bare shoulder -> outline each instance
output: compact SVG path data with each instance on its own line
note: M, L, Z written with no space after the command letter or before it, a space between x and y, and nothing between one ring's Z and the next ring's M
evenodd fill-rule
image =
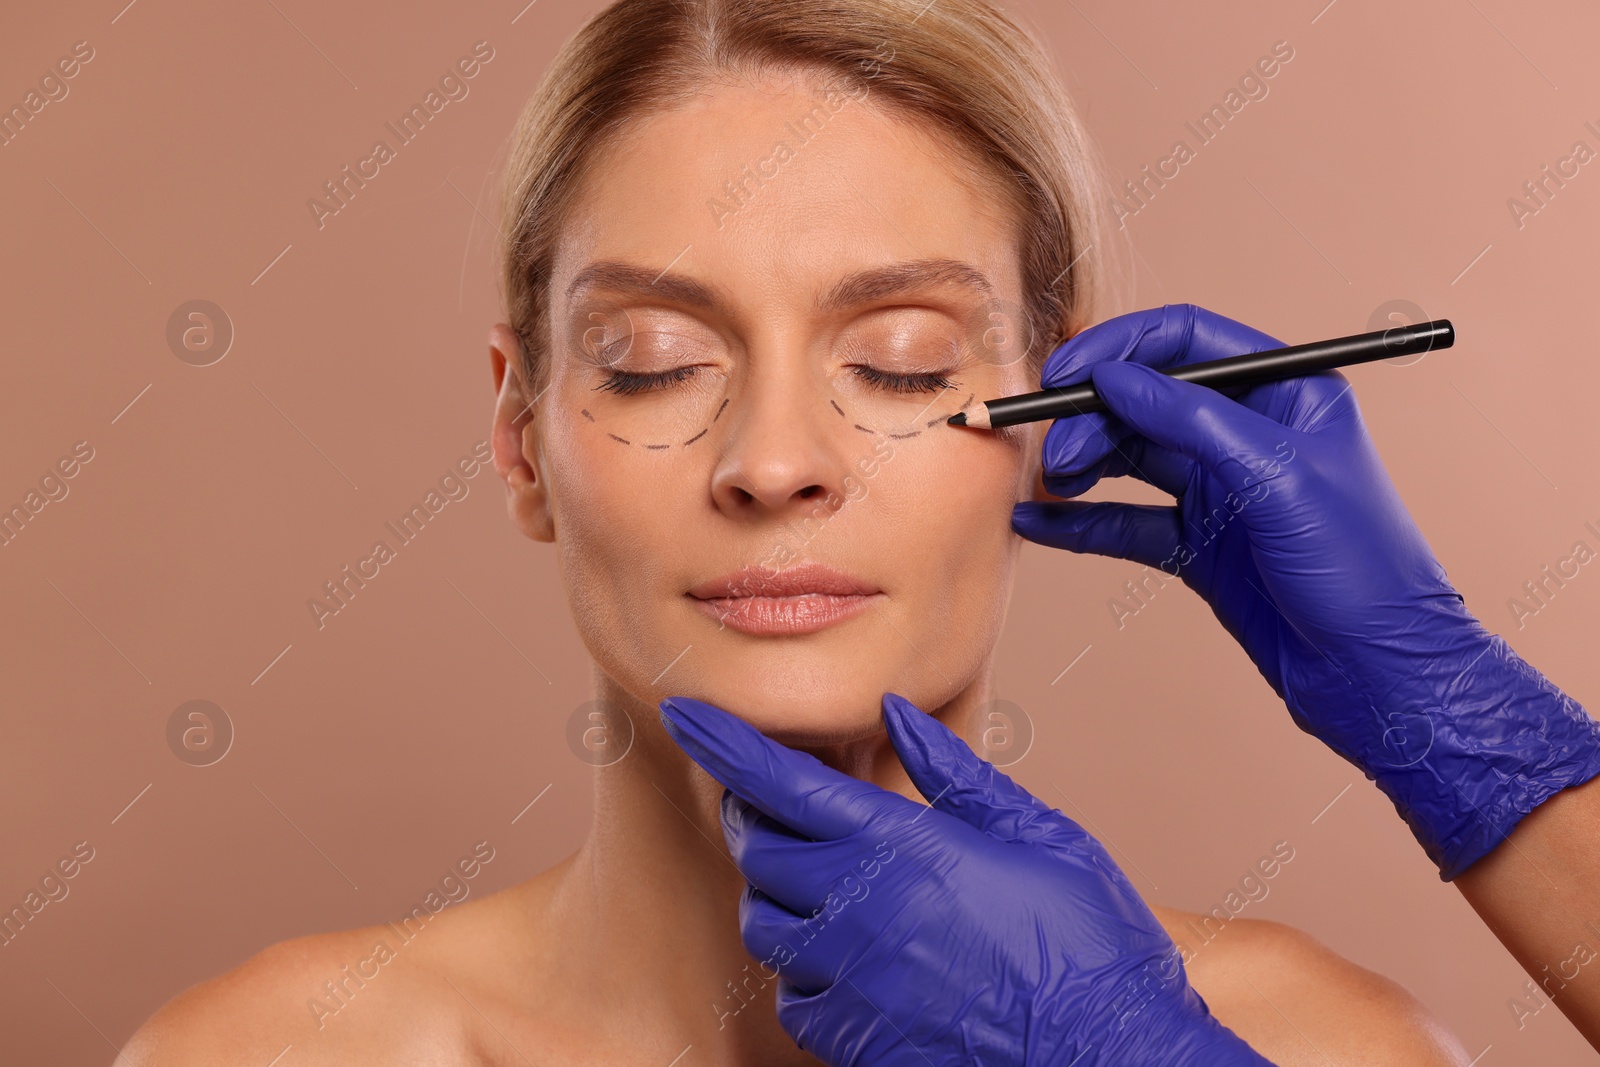
M422 907L382 925L292 939L270 946L230 972L191 987L158 1010L132 1037L116 1067L301 1067L426 1064L430 1067L483 1067L490 1064L591 1062L584 1039L593 1035L561 1022L578 1011L559 965L563 955L547 919L550 900L570 857L531 879L495 893L429 911Z
M1211 1008L1213 1015L1280 1067L1295 1065L1406 1065L1410 1067L1462 1067L1468 1060L1456 1038L1402 985L1342 958L1309 934L1281 923L1235 917L1220 928L1213 917L1209 927L1201 925L1206 916L1157 907L1157 916L1190 958L1186 965L1190 983ZM1211 935L1203 943L1198 933Z
M474 1067L484 1062L479 1024L472 1010L511 994L483 973L514 973L503 963L504 947L538 940L535 934L518 926L548 888L542 877L484 897L430 911L421 907L394 921L375 926L295 938L272 945L230 971L192 987L172 999L143 1024L126 1046L117 1067L260 1067L281 1062L286 1066L422 1063L444 1067Z
M232 970L190 988L164 1005L133 1035L120 1062L140 1067L225 1067L274 1063L281 1059L301 1065L406 1061L386 1054L420 1046L441 1049L449 1044L449 1023L436 1013L405 1010L418 994L416 968L383 969L396 960L394 932L387 926L300 937L274 944ZM432 1062L454 1065L458 1060L441 1056ZM381 962L382 946L386 946L391 959Z

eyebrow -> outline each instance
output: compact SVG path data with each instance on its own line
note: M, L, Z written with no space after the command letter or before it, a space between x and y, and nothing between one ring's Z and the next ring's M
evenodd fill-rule
M865 269L849 275L828 288L817 301L822 311L838 311L894 297L952 286L970 289L989 297L995 290L987 276L971 264L951 259L927 259ZM631 264L610 260L591 263L575 276L565 292L569 301L580 292L599 288L624 295L653 296L701 309L717 309L727 302L717 289L689 277L665 270L657 272Z
M578 293L592 289L602 289L626 295L652 295L702 309L714 308L722 302L717 291L702 282L664 270L655 273L645 268L617 261L599 261L589 265L579 272L568 286L566 296L569 301Z
M819 300L820 309L828 311L841 310L889 298L950 286L972 289L984 295L992 295L995 287L983 273L969 264L952 259L932 259L915 261L863 270L846 277L829 289Z

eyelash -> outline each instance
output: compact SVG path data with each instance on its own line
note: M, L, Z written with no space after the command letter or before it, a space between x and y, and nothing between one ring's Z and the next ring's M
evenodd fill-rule
M953 383L943 375L932 373L900 374L883 371L867 365L852 365L851 370L870 384L897 393L934 392L954 387Z
M688 366L655 373L637 373L618 371L612 371L604 382L595 388L626 396L655 390L665 386L677 385L691 377L696 368L692 366Z
M851 370L871 385L896 393L917 393L932 392L953 388L953 383L945 376L933 373L899 374L864 365L852 365ZM691 377L697 368L691 366L651 373L639 373L612 371L597 389L628 396L677 385Z

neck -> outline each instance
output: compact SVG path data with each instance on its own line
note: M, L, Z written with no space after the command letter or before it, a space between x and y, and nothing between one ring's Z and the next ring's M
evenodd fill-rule
M624 713L632 723L634 737L625 757L595 771L594 820L588 839L565 869L555 902L574 963L594 971L639 1031L670 1046L668 1058L693 1044L696 1064L813 1064L818 1062L799 1050L776 1022L776 979L745 951L740 939L737 909L745 881L728 854L720 821L722 786L703 772L665 735L655 706L639 701L597 670L596 701L619 724ZM871 735L848 743L804 748L823 762L848 774L922 802L881 727ZM948 703L930 711L971 745L979 706L991 697L987 663L978 678Z

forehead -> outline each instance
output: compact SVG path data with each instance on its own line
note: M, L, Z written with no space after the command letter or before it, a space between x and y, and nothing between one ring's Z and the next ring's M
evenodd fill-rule
M791 79L709 86L686 102L636 121L627 133L588 162L586 176L558 246L552 281L557 300L573 275L595 260L621 260L686 273L750 298L802 292L808 297L852 272L891 262L949 260L973 264L1010 296L1021 287L1016 217L1010 199L948 138L865 97L826 92L815 83Z

